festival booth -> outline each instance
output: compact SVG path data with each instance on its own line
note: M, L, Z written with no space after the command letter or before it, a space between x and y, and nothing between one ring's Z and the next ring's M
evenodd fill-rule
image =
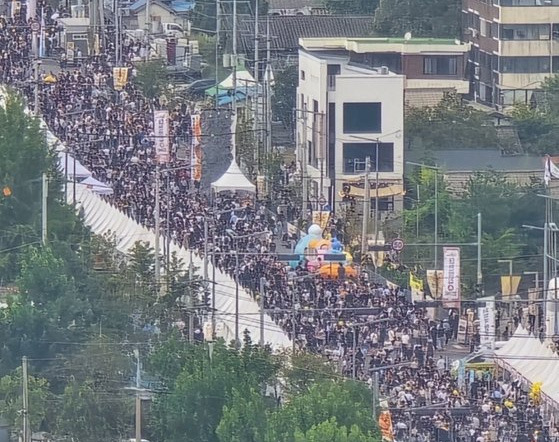
M494 358L496 364L505 372L519 379L527 391L540 395L544 413L548 415L559 415L559 379L559 357L550 347L549 342L541 341L529 333L526 329L519 325L517 329L509 341L499 349L495 351Z

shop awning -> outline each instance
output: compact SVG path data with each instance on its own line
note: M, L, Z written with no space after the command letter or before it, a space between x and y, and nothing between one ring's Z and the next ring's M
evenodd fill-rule
M371 196L373 199L378 195L379 198L384 198L393 196L404 195L404 190L403 185L399 184L393 184L388 186L370 190ZM358 197L363 198L365 193L364 189L356 186L350 186L349 192L340 192L340 196L345 196Z

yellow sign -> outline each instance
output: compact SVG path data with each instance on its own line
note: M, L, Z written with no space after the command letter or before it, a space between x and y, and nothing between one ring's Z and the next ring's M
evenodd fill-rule
M327 226L329 219L330 215L330 211L313 211L312 216L312 223L320 226L323 231Z
M434 299L440 299L442 295L444 283L443 277L445 273L441 270L427 270L427 281L431 294Z
M412 296L412 300L417 301L422 301L424 297L424 289L423 280L415 275L410 271L409 278L409 283L411 291Z
M506 276L501 276L501 291L504 298L509 296L516 295L517 293L521 278L520 276L513 276L510 275Z
M119 91L123 89L126 85L128 80L128 68L124 67L117 67L113 68L113 75L114 89Z

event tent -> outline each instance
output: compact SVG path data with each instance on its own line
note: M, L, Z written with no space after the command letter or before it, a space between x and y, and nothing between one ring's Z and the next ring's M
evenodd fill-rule
M75 178L78 179L87 178L92 176L92 173L77 160L63 152L58 152L59 163L62 169L62 173L72 178L75 174ZM66 172L66 163L68 169Z
M254 184L249 181L242 172L237 164L234 158L226 172L218 179L211 184L212 189L216 192L229 191L242 191L254 193L256 192L256 188Z
M113 190L107 185L97 180L91 176L89 176L84 180L79 183L84 185L93 192L99 195L109 195L113 193Z

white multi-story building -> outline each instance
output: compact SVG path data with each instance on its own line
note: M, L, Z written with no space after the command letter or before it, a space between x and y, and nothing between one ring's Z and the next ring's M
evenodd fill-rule
M404 144L403 140L405 76L393 73L386 67L372 68L350 62L348 55L337 51L310 52L300 48L299 55L299 78L297 92L297 148L298 162L303 174L303 191L308 194L306 201L316 210L327 203L335 212L350 196L362 201L364 195L365 167L368 157L370 162L369 180L370 184L371 208L373 214L378 195L378 217L381 221L388 212L401 210L403 197Z

